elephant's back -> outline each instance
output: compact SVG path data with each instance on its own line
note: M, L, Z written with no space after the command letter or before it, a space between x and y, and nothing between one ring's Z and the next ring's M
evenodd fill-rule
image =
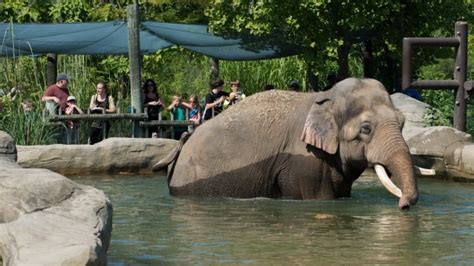
M219 116L217 123L221 123L226 129L231 129L243 123L253 130L266 129L273 127L285 126L295 119L295 114L299 117L303 116L306 117L306 112L304 111L315 95L311 93L302 93L290 91L273 90L256 93L228 109Z
M283 147L288 144L288 139L300 138L306 116L312 102L313 94L284 91L266 91L251 96L226 110L214 118L199 126L183 148L176 164L175 171L170 185L176 187L206 179L224 175L229 176L233 173L246 173L250 176L264 176L268 170L264 166L252 167L252 165L267 163L271 164Z

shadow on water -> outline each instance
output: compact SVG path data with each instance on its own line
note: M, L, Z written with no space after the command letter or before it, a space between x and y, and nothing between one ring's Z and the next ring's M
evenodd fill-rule
M308 201L264 199L194 198L178 198L169 196L165 177L127 177L93 178L88 177L74 180L104 190L114 205L113 235L108 253L109 265L204 264L316 264L410 264L417 263L443 265L462 264L474 265L474 205L474 184L458 183L421 179L419 183L420 197L419 203L407 212L398 211L398 200L392 196L373 177L365 177L354 184L352 198L329 201Z

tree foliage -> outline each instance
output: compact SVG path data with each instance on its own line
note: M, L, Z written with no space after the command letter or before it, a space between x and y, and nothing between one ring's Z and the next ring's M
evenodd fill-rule
M401 49L403 37L412 36L431 36L435 34L442 36L452 36L455 21L460 20L474 21L473 5L470 1L454 0L403 1L381 0L343 0L339 1L325 0L296 0L292 1L280 0L214 0L212 5L205 12L209 17L211 30L220 33L245 33L297 43L307 49L304 58L308 64L313 66L318 74L324 73L332 62L337 62L339 75L343 77L350 75L348 64L349 51L355 56L368 58L365 75L375 77L392 84L400 74ZM425 62L432 57L432 53L420 53L417 58ZM358 43L364 44L357 46L352 46Z
M388 89L396 87L401 75L402 37L453 36L455 21L463 20L468 22L472 33L474 26L474 2L459 0L396 1L384 0L237 0L139 0L141 20L154 20L166 22L208 24L213 32L221 34L237 34L258 36L273 44L293 43L302 46L304 53L297 57L251 62L238 62L224 61L220 62L221 76L224 80L239 79L247 95L260 91L265 84L273 84L277 88L286 88L289 80L298 79L303 85L308 65L318 77L319 88L324 86L326 73L338 72L341 77L349 75L373 77L382 81ZM19 23L89 22L119 20L126 20L126 7L135 0L2 0L0 4L0 21ZM158 82L159 90L167 104L175 93L184 95L197 94L202 97L208 89L209 65L207 57L176 47L172 47L144 57L142 72L143 79L152 78ZM86 106L94 87L94 83L100 80L108 81L112 92L126 111L129 94L129 75L128 58L124 56L58 56L59 71L70 73L75 78L71 83L71 90L79 99L81 106ZM45 69L46 57L41 56L34 58L0 58L0 88L4 90L18 85L22 86L25 98L33 99L36 105L41 106L40 97L46 85ZM414 49L413 69L418 78L450 78L453 72L453 55L453 49ZM452 92L424 91L423 98L439 110L432 113L433 124L447 124L452 118ZM15 126L22 109L14 108L8 116L4 111L0 119L0 127L8 125L16 131L19 140L26 129ZM474 79L474 38L470 36L469 79ZM46 133L24 139L24 144L40 143L49 138ZM468 128L473 129L473 119L468 119ZM467 113L472 118L472 107Z

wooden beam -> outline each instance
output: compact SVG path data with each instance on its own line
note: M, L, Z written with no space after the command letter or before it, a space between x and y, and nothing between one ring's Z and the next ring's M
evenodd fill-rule
M53 84L56 83L57 71L57 55L52 53L48 53L47 56L47 70L46 74L47 80L47 84L48 86Z
M54 115L45 117L45 120L49 122L72 121L91 121L100 120L104 121L115 120L130 120L137 121L149 119L148 118L147 114L143 113L138 113L134 114L130 113L120 113L118 114L85 114L63 115Z
M182 126L195 125L195 123L194 121L186 120L153 120L151 121L143 121L139 122L140 126L143 127L166 126Z
M139 11L138 4L135 0L135 4L129 5L127 8L128 30L128 42L129 56L130 78L131 98L131 102L132 112L137 113L142 113L143 109L141 95L141 60L140 47L139 24ZM142 133L140 127L136 121L133 128L133 137L141 137Z

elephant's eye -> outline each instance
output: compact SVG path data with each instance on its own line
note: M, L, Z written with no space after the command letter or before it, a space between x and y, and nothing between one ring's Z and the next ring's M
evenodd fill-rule
M371 125L367 124L363 124L360 129L360 133L363 134L367 135L371 133L372 129Z

